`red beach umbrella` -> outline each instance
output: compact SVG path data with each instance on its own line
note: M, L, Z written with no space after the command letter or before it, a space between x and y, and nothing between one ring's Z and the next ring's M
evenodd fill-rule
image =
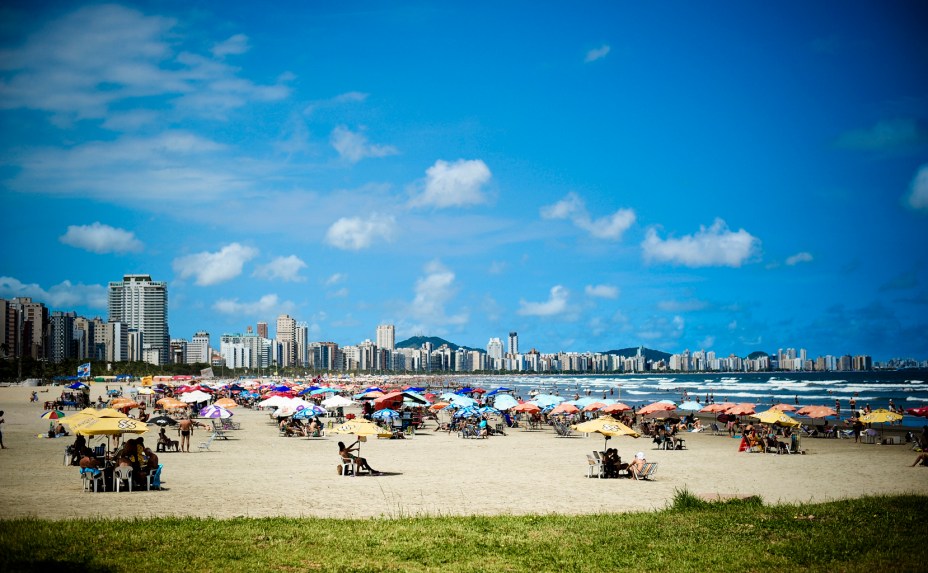
M921 417L928 417L928 405L923 407L915 408L910 408L905 410L908 414Z
M676 410L676 405L671 402L656 402L645 406L638 410L638 415L644 415L655 412L665 410Z
M745 415L749 415L755 413L755 404L747 403L741 403L733 406L729 408L726 412L730 415L740 416Z
M623 403L614 403L601 408L600 412L608 414L619 413L632 410L631 407Z
M571 404L565 402L558 405L550 412L551 415L564 414L573 414L579 412L579 409L575 405Z

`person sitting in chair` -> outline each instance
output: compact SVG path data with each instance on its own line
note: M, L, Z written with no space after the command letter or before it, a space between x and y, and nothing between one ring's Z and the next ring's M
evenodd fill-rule
M629 476L634 476L640 474L643 470L645 466L646 462L645 456L643 452L638 452L635 456L635 458L632 462L628 464L627 468Z
M358 450L360 440L357 440L347 448L343 442L338 442L339 454L344 462L353 462L361 470L365 470L369 472L373 475L380 475L380 472L376 471L368 464L367 460L352 453L353 452ZM341 473L342 469L339 465L339 472Z

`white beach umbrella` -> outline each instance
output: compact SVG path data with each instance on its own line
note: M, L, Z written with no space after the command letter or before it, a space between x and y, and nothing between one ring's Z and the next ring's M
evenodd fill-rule
M346 407L355 403L353 401L343 396L333 396L326 399L321 402L322 405L327 408L333 408Z

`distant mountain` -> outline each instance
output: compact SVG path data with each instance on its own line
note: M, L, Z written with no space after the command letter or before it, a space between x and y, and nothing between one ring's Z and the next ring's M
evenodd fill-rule
M460 346L454 343L438 337L414 336L395 344L395 348L420 348L423 344L427 342L431 343L434 349L446 344L450 349L455 350L461 348L468 350L480 350L464 346Z
M751 353L750 353L747 358L751 360L755 360L762 357L770 356L767 352L761 351L755 351Z
M669 361L671 354L657 350L644 348L642 350L642 354L648 361L655 362L662 360ZM628 358L636 356L638 353L639 348L637 347L614 350L609 350L603 354L610 354L617 355Z

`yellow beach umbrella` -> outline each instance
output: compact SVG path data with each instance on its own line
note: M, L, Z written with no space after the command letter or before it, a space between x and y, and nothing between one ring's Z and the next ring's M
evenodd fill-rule
M609 416L602 416L598 418L572 426L575 431L586 433L601 433L607 441L611 437L625 435L638 439L639 434L621 422Z
M885 409L879 409L873 411L870 413L860 417L859 420L863 423L867 424L878 423L884 423L893 422L901 420L903 416Z
M75 431L76 433L89 436L104 435L120 435L126 433L142 434L148 431L147 425L143 422L128 418L98 418L97 420L82 426Z
M783 426L795 427L800 425L799 422L788 416L782 411L775 408L768 409L769 410L750 416L757 419L762 423L767 424L777 424Z
M327 433L340 434L353 434L357 436L367 436L392 437L392 432L386 431L379 426L365 419L355 419L344 422L326 431Z

